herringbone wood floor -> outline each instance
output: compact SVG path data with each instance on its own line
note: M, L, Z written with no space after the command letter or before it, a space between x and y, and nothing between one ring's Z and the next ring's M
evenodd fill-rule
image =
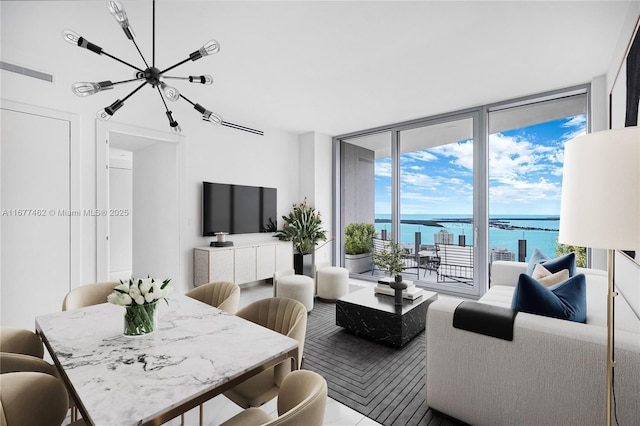
M425 346L424 333L420 334L402 348L394 348L373 342L346 332L343 328L335 325L335 304L316 299L313 311L309 314L304 353L304 368L321 373L328 383L330 397L380 423L386 426L427 425L459 425L455 422L427 408L425 401Z

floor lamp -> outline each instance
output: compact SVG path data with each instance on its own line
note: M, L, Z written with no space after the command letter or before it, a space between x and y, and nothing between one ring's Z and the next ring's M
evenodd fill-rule
M614 288L614 250L639 250L640 243L640 127L627 127L622 129L608 130L589 134L575 138L565 144L559 237L559 243L595 248L607 249L608 288L607 293L607 373L606 424L611 426L612 414L613 371L615 366L614 353L614 298L617 294Z

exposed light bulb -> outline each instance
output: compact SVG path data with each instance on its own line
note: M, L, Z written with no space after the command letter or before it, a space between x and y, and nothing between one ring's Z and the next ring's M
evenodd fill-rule
M175 101L179 100L180 96L180 94L178 90L174 87L170 86L163 82L162 81L161 86L161 87L166 98L170 101Z
M102 110L98 111L96 115L96 118L101 121L109 121L112 116L112 114L110 114L104 109Z
M220 45L217 41L212 39L203 45L199 50L203 57L204 56L217 53L220 49Z
M105 90L112 89L113 85L112 81L105 81L97 83L91 82L77 82L72 85L72 89L73 93L80 97L84 97L92 95L100 91Z
M113 0L108 0L107 3L107 7L109 11L116 20L120 23L127 22L128 20L126 13L122 5L119 1Z
M221 125L223 120L220 116L210 111L206 111L208 112L202 115L202 117L203 121L207 121L217 125Z
M165 114L166 114L169 121L170 127L172 132L176 134L180 133L181 129L177 121L175 121L172 115L172 111L166 111Z
M207 121L217 125L221 125L223 121L221 117L218 115L206 109L201 105L199 104L195 104L194 109L195 109L202 114L202 119L203 121Z
M107 7L112 16L113 16L123 29L125 33L129 39L133 40L135 35L132 29L129 24L128 18L123 6L119 1L115 0L107 0Z
M62 36L65 41L73 45L90 50L97 54L102 54L102 48L90 42L78 34L71 30L66 29L62 32Z
M211 85L213 83L213 79L211 75L203 75L199 76L189 76L189 82L194 83L199 83L207 85Z
M62 36L65 41L76 46L80 45L79 40L80 42L81 36L70 29L66 29L62 31Z
M100 111L96 114L97 119L101 120L102 121L107 121L114 115L117 110L121 108L124 104L123 100L118 99L109 106Z

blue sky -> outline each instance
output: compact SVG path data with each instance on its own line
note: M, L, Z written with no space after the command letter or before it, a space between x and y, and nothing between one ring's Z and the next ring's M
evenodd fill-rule
M586 115L580 115L490 135L489 151L490 215L527 214L559 215L564 143L585 132L586 126ZM473 140L466 140L439 147L406 153L401 156L401 214L472 214L473 174ZM391 158L376 159L375 176L376 214L389 214L391 203Z

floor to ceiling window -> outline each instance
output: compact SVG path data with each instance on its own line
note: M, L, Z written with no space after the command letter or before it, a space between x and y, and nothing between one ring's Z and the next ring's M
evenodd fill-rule
M489 134L489 238L490 260L511 260L528 261L535 248L552 257L556 255L559 221L564 143L587 131L587 95L584 89L577 93L566 93L559 97L522 104L506 104L490 108L488 116Z
M527 260L536 247L551 256L555 255L562 170L562 155L564 142L585 131L587 123L588 85L562 91L384 127L333 138L339 148L340 234L340 259L345 265L348 256L344 248L344 229L349 223L374 223L377 238L397 241L413 261L402 274L424 287L452 294L481 295L487 289L490 264L495 259ZM380 273L370 261L367 266L356 272L363 278L375 279ZM448 259L446 251L456 254ZM447 269L447 263L457 264Z

